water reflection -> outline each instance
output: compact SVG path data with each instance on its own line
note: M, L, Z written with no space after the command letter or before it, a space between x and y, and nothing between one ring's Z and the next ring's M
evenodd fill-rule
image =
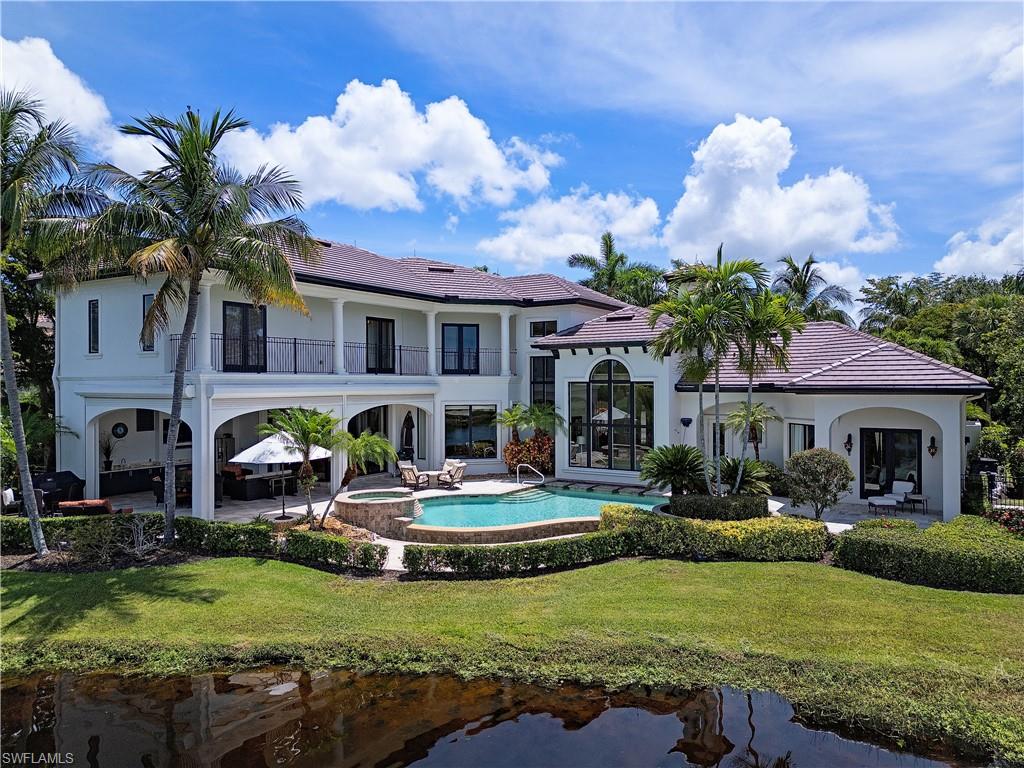
M466 682L445 676L389 676L273 669L177 678L148 679L57 674L10 682L3 688L2 743L4 752L73 753L75 764L111 768L123 766L360 766L384 768L394 766L514 766L521 768L548 766L720 766L732 768L799 768L861 766L920 768L950 764L846 739L830 732L809 730L792 721L792 708L778 695L719 689L696 691L638 688L612 693L596 688L564 686L555 690L491 680Z

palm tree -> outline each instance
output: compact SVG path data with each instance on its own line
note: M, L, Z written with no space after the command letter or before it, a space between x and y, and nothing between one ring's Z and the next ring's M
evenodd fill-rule
M565 419L555 408L553 404L545 403L531 404L525 411L525 417L526 425L534 430L535 436L553 435L565 429Z
M566 262L569 267L587 269L592 275L579 282L584 285L607 295L638 306L650 306L665 295L663 271L655 265L629 261L627 255L616 250L614 238L610 231L606 231L601 238L599 256L579 253L571 255Z
M747 399L744 414L749 417L753 415L752 393L754 376L772 367L784 370L788 368L789 358L789 347L794 333L799 333L805 326L805 318L799 310L791 307L786 298L765 289L758 293L746 296L737 339L738 367L747 374ZM742 482L748 441L743 439L734 493L738 493ZM750 434L751 422L747 421L742 431L746 435Z
M263 436L280 435L282 442L301 456L301 465L298 475L298 483L306 495L307 507L307 515L312 519L313 512L312 499L312 491L318 479L311 464L310 455L317 447L333 452L345 443L344 436L349 436L347 432L340 431L340 421L330 414L319 410L296 407L283 410L274 410L270 412L268 422L258 425L257 432Z
M852 292L841 286L828 283L814 255L810 254L803 263L797 263L790 254L779 260L784 268L775 276L771 287L774 292L786 296L791 306L801 311L808 321L833 321L853 326L854 320L844 308L851 308L853 303Z
M357 438L346 431L340 431L338 435L340 439L339 447L346 452L347 458L346 470L337 488L325 507L317 527L322 528L338 494L342 492L358 475L360 471L365 472L368 464L384 465L399 458L393 445L385 438L366 429Z
M511 430L511 442L517 444L521 442L519 429L529 427L530 425L527 415L527 409L520 403L513 403L515 404L496 415L494 422L495 425Z
M716 492L721 495L721 420L720 384L721 364L730 347L738 344L743 335L745 308L756 293L764 291L767 285L767 272L759 262L753 259L723 260L723 244L717 250L715 265L710 265L700 262L693 264L682 264L666 276L669 285L681 291L696 294L702 302L709 306L721 301L729 309L715 313L711 320L713 327L709 328L709 344L706 348L714 371L715 431L712 451L716 477Z
M901 283L899 276L890 276L882 278L870 278L861 290L861 297L865 306L861 311L860 330L877 335L887 328L899 329L905 321L916 314L926 303L926 297L921 283L910 280Z
M706 379L717 366L717 362L725 353L729 346L731 329L741 309L740 301L730 294L702 295L687 290L685 286L679 286L665 299L653 306L649 319L651 327L655 327L661 317L671 318L672 322L652 339L649 348L651 356L659 362L674 354L680 354L679 371L685 380L695 382L698 396L697 442L706 457L706 445L704 435L704 388ZM705 478L708 494L713 495L710 478L705 468Z
M307 262L319 257L319 247L295 212L303 207L298 183L280 168L264 166L246 177L218 160L217 149L225 136L248 125L246 121L218 110L206 122L191 108L175 120L153 115L120 128L121 133L151 139L165 164L136 176L108 163L92 167L90 178L113 189L115 199L85 226L82 253L84 258L66 273L65 284L105 269L122 269L144 280L160 274L162 282L143 321L140 338L145 339L168 329L172 309L185 309L175 363L164 473L166 487L174 487L174 452L179 430L187 357L196 321L201 281L209 270L223 273L227 287L247 297L254 305L275 304L309 313L296 287L290 257ZM165 543L174 541L175 493L165 494Z
M756 460L760 462L759 447L760 436L769 421L782 422L781 418L774 410L761 402L757 402L750 405L745 404L729 413L724 420L725 427L736 434L746 434L749 441L753 446Z
M93 212L99 204L97 195L90 189L69 182L77 170L78 146L72 129L62 121L46 122L42 103L23 92L4 90L0 96L0 232L5 270L14 248L29 247L48 252L57 248L42 224L51 218ZM0 355L23 501L35 549L39 555L49 554L40 522L32 480L13 351L2 282L0 282Z

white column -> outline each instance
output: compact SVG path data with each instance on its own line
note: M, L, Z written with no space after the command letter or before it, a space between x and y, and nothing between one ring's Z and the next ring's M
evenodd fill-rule
M510 359L510 326L509 328L510 312L507 310L502 310L500 314L501 334L501 357L500 376L511 376Z
M436 311L425 312L427 327L427 375L434 376L438 375L437 362L436 323Z
M344 345L344 299L332 299L334 355L334 364L333 369L335 374L345 374Z
M210 284L200 283L199 292L198 310L196 324L196 335L195 366L198 371L205 372L212 370L211 311Z
M927 429L922 432L921 460L924 466L930 469L935 465L941 463L942 481L942 516L945 523L961 514L961 475L963 467L961 459L962 432L960 418L960 408L950 407L945 418L938 422L942 433L935 436L938 452L934 458L927 451L932 435Z
M344 450L337 448L332 452L331 463L331 490L338 488L345 473L347 466L347 456ZM346 420L344 416L344 406L340 404L332 408L332 415L340 421L340 429L346 429Z

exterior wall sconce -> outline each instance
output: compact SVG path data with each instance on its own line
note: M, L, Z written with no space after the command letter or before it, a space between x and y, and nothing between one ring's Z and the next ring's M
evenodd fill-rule
M693 419L690 417L681 417L680 421L683 427L689 427L692 423Z
M848 455L851 455L853 446L852 433L848 433L847 437L843 445Z
M935 436L931 436L929 445L927 449L930 456L934 457L938 453L938 448L936 444L936 440Z

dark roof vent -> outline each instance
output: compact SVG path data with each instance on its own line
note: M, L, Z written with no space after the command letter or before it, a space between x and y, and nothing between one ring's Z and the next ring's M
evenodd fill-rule
M450 273L454 273L454 268L445 266L427 266L427 272Z
M319 240L318 238L317 242L322 246L326 248L330 248L333 244L329 241L323 240Z
M625 314L623 315L610 315L605 318L606 322L613 322L630 321L634 319L634 314Z

